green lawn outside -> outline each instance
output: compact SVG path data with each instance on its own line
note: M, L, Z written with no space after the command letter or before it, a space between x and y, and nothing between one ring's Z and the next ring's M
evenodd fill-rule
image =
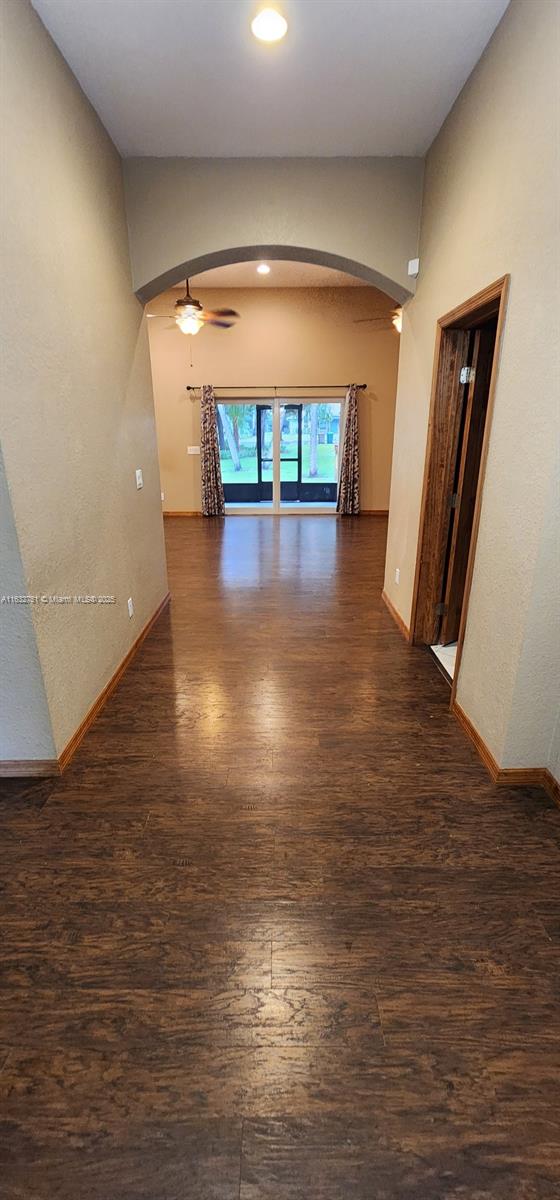
M309 445L303 445L302 452L302 478L304 482L336 482L337 477L336 470L335 449L333 444L320 444L317 449L317 458L318 474L311 479L309 475ZM250 457L241 458L241 471L234 471L231 457L221 457L222 483L258 483L256 453ZM297 478L297 463L289 463L282 467L282 477L285 481ZM272 479L272 463L264 478Z

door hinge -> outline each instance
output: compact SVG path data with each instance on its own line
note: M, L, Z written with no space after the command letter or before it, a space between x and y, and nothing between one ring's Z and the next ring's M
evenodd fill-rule
M475 368L470 366L463 366L460 371L460 382L462 385L469 384L474 380L475 376Z
M459 493L453 493L450 498L450 505L451 509L456 509L459 507L460 497Z
M436 605L435 612L436 616L445 616L447 612L447 606L444 602L440 602Z

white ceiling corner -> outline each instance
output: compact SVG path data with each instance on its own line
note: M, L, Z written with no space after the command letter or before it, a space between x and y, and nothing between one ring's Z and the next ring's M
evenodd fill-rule
M256 42L249 30L256 6L253 0L31 0L123 156L315 156L424 155L507 7L508 0L276 0L290 23L285 40L273 46Z

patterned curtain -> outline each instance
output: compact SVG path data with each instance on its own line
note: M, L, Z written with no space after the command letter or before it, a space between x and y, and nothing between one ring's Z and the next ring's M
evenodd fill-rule
M200 444L201 462L202 512L204 516L223 516L225 512L224 495L222 482L217 424L216 402L213 386L203 384L201 400L201 439Z
M358 390L357 385L351 383L346 396L344 418L344 427L341 451L340 472L337 506L337 512L343 515L356 515L360 512L359 489L359 447L358 424Z

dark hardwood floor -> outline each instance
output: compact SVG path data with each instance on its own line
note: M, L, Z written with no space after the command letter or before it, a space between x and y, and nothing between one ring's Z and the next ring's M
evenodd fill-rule
M171 601L62 779L1 785L0 1120L2 1196L10 1200L551 1200L560 1196L560 1025L558 998L560 955L560 813L543 792L496 790L449 709L449 689L426 651L407 647L381 603L385 530L384 521L268 517L167 521Z

